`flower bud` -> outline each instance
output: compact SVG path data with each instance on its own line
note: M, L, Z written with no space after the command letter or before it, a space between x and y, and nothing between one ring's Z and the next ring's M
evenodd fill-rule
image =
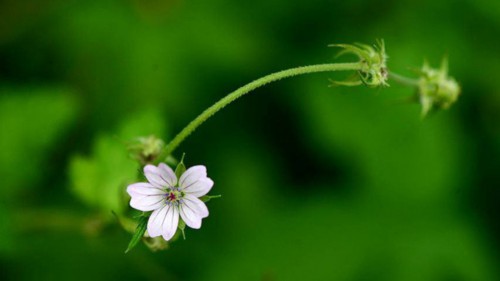
M387 64L386 66L387 56L385 50L385 45L383 40L378 40L376 45L371 46L363 44L340 44L330 45L330 46L343 48L343 50L338 53L337 57L346 54L352 54L358 57L362 68L358 71L358 75L346 81L334 81L335 84L349 86L354 86L364 84L370 87L389 86L387 82L388 77Z
M418 83L418 94L419 100L422 106L422 116L426 116L431 111L437 109L447 109L457 100L460 93L460 87L454 78L448 76L448 64L447 59L443 59L440 69L432 69L426 61L420 71L421 76Z
M140 137L136 139L133 143L129 144L128 149L130 153L132 158L138 161L143 165L153 162L161 152L164 146L164 142L160 139L152 135L147 137Z
M145 237L143 240L145 244L150 250L154 252L168 249L169 247L169 242L165 240L160 236L161 237L152 237L154 238L147 236L149 237Z

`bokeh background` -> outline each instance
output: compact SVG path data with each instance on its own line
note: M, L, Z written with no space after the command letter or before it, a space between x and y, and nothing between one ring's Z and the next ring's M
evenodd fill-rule
M0 5L0 274L1 280L327 280L350 281L373 280L438 281L499 280L500 217L500 1L486 0L287 1L283 0L232 1L224 0L201 1L115 0L61 1L3 0ZM377 38L385 38L391 70L410 76L425 60L438 67L443 55L449 55L451 75L459 81L464 92L455 106L421 121L419 105L407 102L415 90L394 84L383 89L328 87L328 79L342 79L344 74L315 74L282 81L262 88L221 111L185 141L175 154L187 153L186 165L205 164L216 184L212 193L224 196L208 203L211 213L199 231L187 230L187 240L174 242L169 250L153 253L142 244L128 254L122 254L130 238L110 213L128 214L125 186L135 180L138 165L127 156L126 143L133 137L154 134L168 141L197 114L230 91L265 74L290 67L334 61L335 50L326 47L329 43L373 42Z

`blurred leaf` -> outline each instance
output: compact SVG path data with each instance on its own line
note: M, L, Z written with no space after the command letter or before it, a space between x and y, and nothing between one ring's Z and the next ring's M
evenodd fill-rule
M17 90L1 89L0 94L0 124L2 133L0 137L0 146L2 150L0 154L0 176L2 180L0 195L11 194L22 188L33 188L37 181L42 177L47 158L51 153L58 141L62 142L61 138L65 130L74 120L76 115L77 103L69 91L61 89L29 89Z
M126 184L133 182L136 177L137 171L137 164L130 159L124 148L123 144L110 137L104 136L100 136L97 140L93 150L93 156L89 158L78 156L73 157L70 166L70 174L72 182L73 190L80 199L91 206L96 207L104 211L113 211L120 213L124 210L123 193Z
M134 114L125 120L123 121L122 125L119 130L118 135L121 140L127 141L131 139L136 138L140 136L146 136L153 135L164 139L167 128L167 121L162 115L161 111L151 107L146 110L137 114Z
M92 156L88 157L77 155L73 157L70 166L70 172L72 184L72 189L77 196L85 203L106 213L112 210L119 214L125 210L126 204L124 197L126 185L138 180L137 179L139 165L129 157L125 144L125 140L135 137L152 134L162 136L165 130L164 122L157 111L147 111L131 116L130 120L125 120L121 127L117 138L104 135L97 137L92 150Z

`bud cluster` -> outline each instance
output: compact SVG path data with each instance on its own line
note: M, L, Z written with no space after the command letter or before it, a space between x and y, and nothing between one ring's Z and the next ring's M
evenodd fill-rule
M439 109L447 109L457 100L460 93L460 88L456 80L448 75L448 64L447 59L443 59L440 69L432 69L426 61L420 71L420 78L418 81L418 95L419 101L422 106L422 115L425 116L432 110Z
M388 72L386 63L387 57L385 50L385 45L383 40L378 40L376 44L372 46L364 44L335 44L329 46L342 48L344 49L337 54L337 57L347 54L352 54L358 57L361 67L358 71L359 74L346 81L334 81L335 85L354 86L364 84L370 87L387 86Z

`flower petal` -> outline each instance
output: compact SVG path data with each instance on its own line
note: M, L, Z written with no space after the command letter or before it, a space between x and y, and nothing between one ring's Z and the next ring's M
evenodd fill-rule
M179 211L177 206L171 205L170 206L170 207L166 214L164 221L162 223L162 235L164 239L168 241L169 240L174 236L177 230L179 218Z
M163 195L150 195L152 196L133 197L130 202L130 206L133 208L138 210L147 212L148 211L152 211L162 207L165 203L165 196Z
M171 206L172 205L165 205L161 208L155 210L151 215L148 221L147 229L149 237L156 237L161 235L162 231L162 222L165 218L168 210Z
M174 186L177 184L177 176L176 176L174 171L169 166L164 163L160 163L158 167L161 173L162 178L171 186L173 187Z
M200 197L205 195L210 191L214 184L214 183L210 178L207 177L199 179L190 185L189 185L182 189L188 194L192 195L196 197Z
M150 237L156 237L161 235L167 241L171 239L174 235L176 231L178 226L179 214L178 207L171 204L168 204L161 208L154 211L149 218L147 227L148 233Z
M182 205L184 205L193 211L194 213L202 218L208 217L209 213L208 209L205 204L204 202L194 196L190 195L191 194L187 194L183 197L182 201Z
M186 170L182 175L179 180L179 185L181 188L185 188L194 183L198 180L202 178L206 178L207 174L206 167L202 165L197 165L199 166L194 166Z
M198 229L201 227L202 219L202 218L195 213L195 212L184 205L183 204L180 208L180 215L183 220L186 224L188 226L194 229Z
M130 206L137 210L146 211L151 211L160 208L164 203L165 195L164 191L155 187L148 183L136 183L128 186L127 189L128 194L131 196Z
M157 167L153 165L146 165L144 168L144 174L150 183L155 186L161 188L169 186L174 186L176 183L176 178L174 173L171 168L166 165L162 163Z
M149 183L136 183L129 185L127 188L127 192L132 198L136 196L156 195L165 193L164 191L154 186Z

